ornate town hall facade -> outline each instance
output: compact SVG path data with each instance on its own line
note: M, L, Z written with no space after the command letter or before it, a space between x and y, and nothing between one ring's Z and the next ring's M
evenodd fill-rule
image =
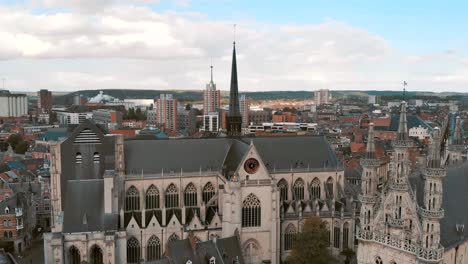
M181 263L279 263L286 258L293 245L293 235L300 231L304 219L311 216L319 216L327 221L330 231L330 250L337 255L345 248L354 248L354 218L356 201L350 198L344 176L344 171L325 137L301 137L241 138L240 131L237 98L231 102L234 108L228 119L228 137L205 139L152 140L139 139L125 140L119 135L105 135L94 125L87 121L74 131L70 138L51 147L53 220L52 232L45 235L45 263L52 263L150 263L168 263L164 257L170 243L190 236L202 241L237 237L243 254L228 262L208 255L209 262L198 262L192 259L183 259ZM231 96L237 97L237 69L232 69ZM234 50L233 67L236 67Z
M468 200L468 165L462 161L462 153L464 149L459 118L456 118L455 132L450 133L448 121L440 128L434 129L426 160L422 166L411 169L409 153L413 146L413 142L408 136L406 113L406 103L402 102L397 139L393 143L393 155L388 178L380 182L377 176L378 161L375 156L373 129L370 125L366 157L360 161L363 168L360 220L357 236L359 243L357 255L359 264L441 263L468 264L468 232L464 225L468 223L468 208L466 204Z

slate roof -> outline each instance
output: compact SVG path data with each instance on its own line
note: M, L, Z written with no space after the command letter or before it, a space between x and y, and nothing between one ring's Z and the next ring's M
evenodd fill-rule
M236 139L222 138L189 139L157 140L130 139L125 141L125 166L128 174L147 174L172 173L207 171L223 171L227 172L235 170L244 156L251 141L253 142L260 154L265 164L270 171L279 170L302 169L334 169L341 166L329 144L324 137L312 136L299 136L297 137L260 137Z
M445 211L445 216L441 221L441 244L446 248L450 248L455 246L462 241L466 241L468 238L468 210L463 207L468 199L468 161L459 166L449 167L443 183L443 191L444 195L443 200L443 207ZM415 187L416 189L418 204L423 205L423 199L424 181L421 174L417 174L409 178L414 191ZM464 225L464 232L462 233L457 232L456 227L457 223Z
M192 264L204 264L209 263L209 258L215 257L217 263L224 263L229 264L234 263L243 264L244 262L240 245L237 235L225 238L218 238L206 241L196 243L193 249L189 239L178 240L169 243L168 246L167 257L163 259L144 263L151 264L159 264L168 263L185 264L188 260L192 261Z
M91 180L72 180L68 181L66 204L64 208L64 217L63 232L66 233L85 232L102 231L108 231L117 230L118 216L104 213L104 179L93 179Z
M408 129L415 127L421 126L422 127L427 128L432 131L432 127L429 125L417 115L407 115L407 125ZM398 115L393 115L391 119L390 127L389 130L392 131L398 131L399 121L400 116Z

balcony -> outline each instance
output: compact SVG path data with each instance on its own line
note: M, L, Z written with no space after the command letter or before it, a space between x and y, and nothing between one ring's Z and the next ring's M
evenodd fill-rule
M444 213L445 213L443 209L437 210L430 210L420 207L418 207L418 209L420 216L424 218L435 219L440 219L444 218Z
M358 229L356 236L359 240L365 241L369 241L377 243L408 253L412 254L417 256L417 258L424 262L431 263L437 263L441 261L444 252L444 248L442 246L436 249L425 248L415 244L411 243L407 240L400 239L400 238L389 235L376 232Z
M363 203L374 204L378 202L378 198L377 196L367 195L359 195L358 198L361 203Z
M360 164L362 165L360 166L367 167L379 167L381 163L381 161L377 159L361 159Z
M446 176L446 169L442 168L425 168L423 172L424 176L432 178L442 178Z
M390 216L387 220L387 224L392 227L398 228L402 228L405 227L405 220L401 219L395 219L391 217Z
M408 190L408 186L406 182L400 182L392 181L391 183L390 181L389 187L394 190L401 191L406 191Z

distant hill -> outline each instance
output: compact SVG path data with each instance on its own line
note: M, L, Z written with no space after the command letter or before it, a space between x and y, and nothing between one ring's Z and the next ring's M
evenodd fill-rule
M180 101L189 102L198 101L202 101L203 94L203 90L146 90L124 89L106 89L108 90L103 90L105 94L121 99L130 99L143 98L147 99L152 98L157 98L160 94L167 93L173 94ZM246 92L240 94L246 94L249 99L256 100L275 100L279 99L302 100L313 99L313 91L266 91L264 92ZM368 95L373 95L385 97L389 99L393 98L397 99L402 96L402 91L369 91L349 90L345 91L333 90L331 92L333 97L364 97ZM73 97L78 94L86 98L90 98L96 96L101 90L80 90L82 91L71 92L71 93L54 96L54 103L58 105L67 105L73 103ZM468 95L464 93L445 92L443 93L427 92L418 92L410 91L406 93L407 98L416 97L442 97L457 98ZM221 93L223 98L227 99L229 96L229 91L222 91Z

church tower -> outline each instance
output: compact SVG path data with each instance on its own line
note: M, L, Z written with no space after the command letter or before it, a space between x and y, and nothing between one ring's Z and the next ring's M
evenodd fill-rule
M233 44L232 66L231 77L230 91L229 106L229 111L226 118L227 135L230 137L237 137L241 136L242 118L240 112L238 90L237 65L236 60L236 54L235 41Z
M439 221L444 217L444 210L442 209L443 189L443 179L446 175L446 171L441 161L441 132L439 128L435 128L432 136L433 140L428 153L427 162L427 166L424 171L424 200L423 207L419 209L421 217L423 230L422 242L424 247L428 248L437 249L440 247L440 225Z
M361 213L360 220L362 228L366 230L371 230L374 214L375 214L374 209L378 199L378 193L377 188L378 182L377 169L380 165L380 161L376 157L375 151L374 132L374 124L370 122L369 127L367 143L367 148L366 152L365 157L361 159L360 163L363 169L362 174L362 193L360 199L362 205L360 215Z
M464 148L463 135L462 137L461 121L459 116L457 116L456 119L455 123L455 127L452 139L448 147L448 163L451 164L459 164L463 162L463 158L462 156Z

